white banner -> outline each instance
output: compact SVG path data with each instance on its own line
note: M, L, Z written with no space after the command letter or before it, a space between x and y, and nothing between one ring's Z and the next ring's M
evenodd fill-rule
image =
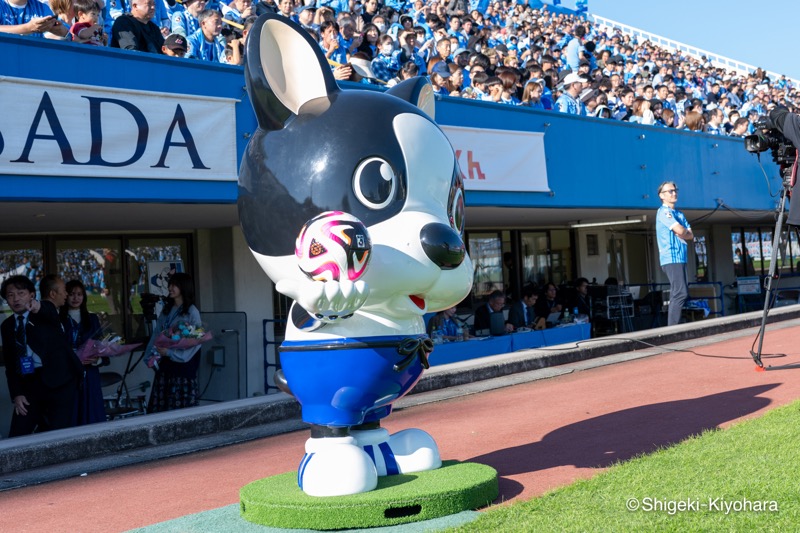
M235 100L85 86L6 77L0 77L0 100L5 104L0 122L0 174L19 175L213 180L236 181L237 177L235 126Z
M543 133L446 126L441 126L455 150L465 181L465 189L479 191L550 192L548 185Z

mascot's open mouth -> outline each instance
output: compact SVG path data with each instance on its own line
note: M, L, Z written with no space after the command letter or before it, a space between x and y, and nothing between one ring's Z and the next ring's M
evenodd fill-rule
M414 295L410 295L409 297L412 301L419 309L424 310L425 308L425 301L423 297Z

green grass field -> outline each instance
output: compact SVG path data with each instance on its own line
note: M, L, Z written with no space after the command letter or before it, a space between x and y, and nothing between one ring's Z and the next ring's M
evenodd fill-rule
M590 480L580 481L531 500L488 510L477 520L459 528L455 531L616 531L797 531L800 527L800 401L724 430L713 430L669 448L619 464Z

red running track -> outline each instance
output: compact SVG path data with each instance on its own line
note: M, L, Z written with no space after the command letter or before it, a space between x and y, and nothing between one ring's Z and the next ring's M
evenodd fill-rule
M420 427L435 436L444 459L471 460L494 466L500 474L501 501L525 500L578 479L592 477L613 463L676 442L709 428L724 427L800 398L800 369L758 373L748 354L753 335L696 347L696 351L716 357L702 357L685 352L665 354L401 410L387 419L385 425L391 432L408 427ZM296 469L307 433L302 431L210 451L0 493L0 532L103 532L122 531L238 502L238 488L254 480ZM767 332L763 353L786 353L787 357L770 361L774 365L800 362L800 326Z

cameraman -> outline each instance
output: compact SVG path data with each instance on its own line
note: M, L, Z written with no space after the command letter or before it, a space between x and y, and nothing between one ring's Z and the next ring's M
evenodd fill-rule
M791 112L784 106L777 106L769 114L769 119L774 127L780 131L796 148L800 147L800 116Z
M782 168L791 173L791 183L796 178L797 164L796 150L800 145L800 116L791 112L784 106L778 106L769 113L768 125L782 133L785 139L794 146L790 146L783 141L778 149L783 158L781 162ZM797 193L800 199L800 189L793 182L787 224L800 228L800 201L793 196ZM772 152L775 154L775 147Z

